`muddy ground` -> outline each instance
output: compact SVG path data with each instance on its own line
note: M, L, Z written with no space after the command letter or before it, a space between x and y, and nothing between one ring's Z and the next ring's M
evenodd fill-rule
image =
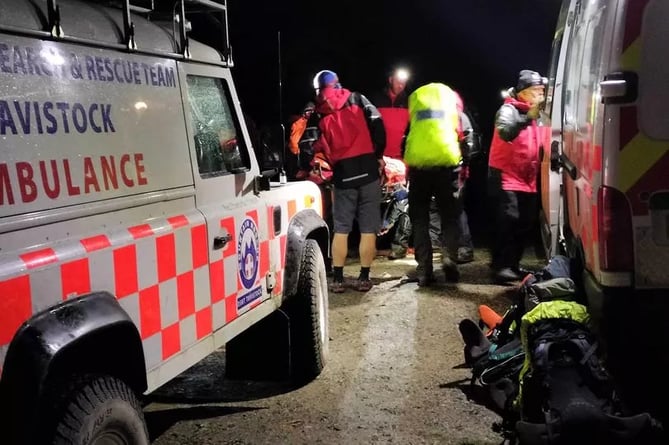
M367 294L354 291L330 295L330 354L326 368L318 379L298 389L276 382L231 381L224 378L224 355L221 351L209 357L152 396L145 410L153 445L202 444L487 444L499 444L503 438L492 429L500 419L494 412L470 400L467 395L470 370L463 367L462 341L456 327L461 318L475 318L478 305L484 303L502 311L507 306L512 288L491 284L486 252L477 250L475 262L461 266L461 281L457 284L439 283L431 289L418 288L415 283L401 284L401 278L416 265L411 258L392 261L380 259L373 267L372 276L377 285ZM358 265L352 261L345 271L350 278L357 275ZM527 264L537 266L542 261L533 257Z

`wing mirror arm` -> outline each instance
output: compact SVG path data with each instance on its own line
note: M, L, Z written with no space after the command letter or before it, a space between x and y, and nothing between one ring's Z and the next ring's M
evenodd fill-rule
M265 176L263 171L263 174L255 177L253 183L253 191L255 195L259 195L262 191L269 191L271 187L270 184L270 176Z

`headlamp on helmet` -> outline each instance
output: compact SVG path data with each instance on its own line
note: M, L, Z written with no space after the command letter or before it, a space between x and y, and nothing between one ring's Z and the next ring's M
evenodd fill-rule
M410 75L409 71L405 68L398 68L394 71L393 76L393 78L397 79L399 81L403 82L407 82L410 76Z

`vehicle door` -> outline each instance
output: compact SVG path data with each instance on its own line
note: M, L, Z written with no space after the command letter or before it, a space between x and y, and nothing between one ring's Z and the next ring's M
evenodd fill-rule
M599 267L597 258L598 248L597 198L602 179L602 160L604 116L599 83L608 68L614 20L618 2L611 2L603 0L594 0L577 6L566 62L563 108L563 152L562 157L565 204L569 230L573 238L574 255L581 256L587 269L593 271Z
M209 262L210 282L209 290L202 290L201 295L208 295L210 299L211 314L202 314L203 318L211 316L212 330L215 331L232 322L268 298L268 294L263 283L268 267L261 257L261 243L267 242L267 213L261 205L261 201L253 192L253 180L258 171L257 163L250 153L251 148L242 124L243 120L229 70L221 67L182 64L181 76L185 77L184 105L187 111L187 128L192 146L191 151L197 206L206 219L206 234L200 239L208 245L208 257L201 260Z
M563 237L561 228L563 221L562 196L561 189L562 185L560 157L562 153L562 115L563 85L565 64L569 39L571 35L576 0L565 0L562 5L558 19L555 36L552 46L545 106L540 123L542 124L542 147L540 184L541 194L541 210L540 214L541 232L544 249L547 259L558 253L558 244Z

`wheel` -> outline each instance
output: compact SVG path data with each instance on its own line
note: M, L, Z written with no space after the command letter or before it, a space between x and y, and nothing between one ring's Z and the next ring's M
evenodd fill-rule
M47 442L56 445L149 445L148 435L141 406L134 393L123 381L110 376L100 376L80 380L72 384L63 393L63 398L57 406L61 409L55 412L55 431L52 440Z
M324 367L327 358L329 337L328 328L328 295L326 273L323 257L318 244L315 240L307 239L303 251L296 295L288 300L286 311L289 318L290 330L291 379L297 383L305 383L312 380L320 374Z

